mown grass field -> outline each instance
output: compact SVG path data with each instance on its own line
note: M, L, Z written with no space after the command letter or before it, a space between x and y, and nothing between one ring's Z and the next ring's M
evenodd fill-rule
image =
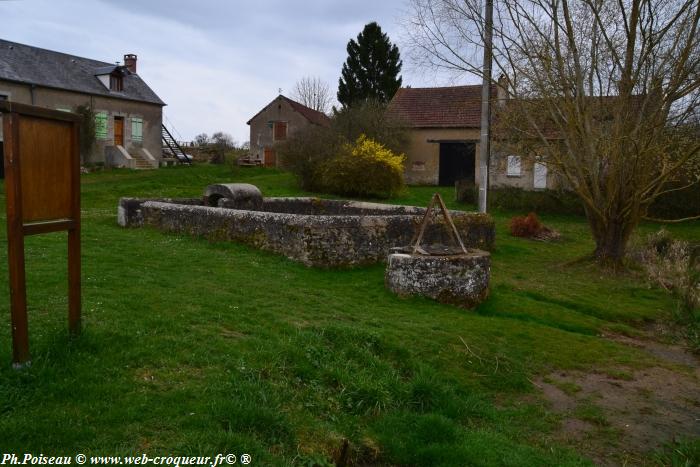
M383 265L350 270L317 270L244 246L165 234L149 229L122 229L116 225L116 204L120 196L200 196L206 184L232 180L257 184L266 196L301 194L290 175L272 170L257 169L233 171L228 167L203 165L138 172L114 171L83 175L83 334L72 342L66 337L66 234L29 237L26 246L32 367L22 371L12 371L6 248L0 248L0 313L6 324L0 330L0 452L103 455L251 453L254 465L325 465L348 439L351 460L358 464L413 465L586 465L592 463L576 445L557 436L562 417L550 410L533 381L556 370L615 372L658 364L648 353L601 337L604 332L634 336L650 321L669 321L676 306L673 298L629 275L612 276L587 263L572 262L593 249L584 219L564 216L542 216L545 223L562 231L563 241L547 244L509 237L506 224L513 213L497 212L497 247L493 255L491 299L471 312L421 299L400 299L383 289ZM435 188L417 186L392 203L426 205ZM700 239L700 223L671 227L678 237ZM659 451L635 457L651 464L671 462L674 455ZM4 225L4 186L0 202L0 224ZM450 189L441 189L447 201L454 198ZM6 232L0 229L0 244L5 245ZM700 450L691 440L687 450ZM452 208L470 208L450 202Z

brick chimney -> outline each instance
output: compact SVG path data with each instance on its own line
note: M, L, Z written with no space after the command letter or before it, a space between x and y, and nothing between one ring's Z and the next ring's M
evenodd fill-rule
M131 73L136 74L137 72L137 55L135 54L125 54L124 57L124 65Z
M508 78L505 74L501 74L498 79L497 90L497 101L499 106L503 106L508 99L510 98L509 93L509 82Z

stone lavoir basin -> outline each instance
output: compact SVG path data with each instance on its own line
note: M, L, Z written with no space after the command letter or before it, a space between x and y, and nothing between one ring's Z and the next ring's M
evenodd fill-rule
M118 223L123 227L139 227L146 226L169 232L199 236L217 241L233 241L280 254L309 266L320 267L343 267L363 265L386 261L392 247L409 244L426 211L425 208L343 200L333 200L305 197L263 197L255 186L243 184L223 184L208 186L202 198L171 199L150 199L120 198L118 208ZM486 214L457 211L450 211L451 217L466 247L491 250L495 239L494 221ZM426 228L424 239L428 243L439 244L448 242L446 227L437 223Z

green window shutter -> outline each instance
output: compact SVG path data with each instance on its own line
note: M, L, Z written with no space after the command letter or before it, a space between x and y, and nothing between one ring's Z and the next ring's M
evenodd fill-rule
M131 134L132 141L139 141L137 142L143 141L143 120L140 118L132 118L131 121L132 125L132 129Z
M95 134L96 138L101 139L106 139L108 130L108 116L106 112L100 112L95 114Z

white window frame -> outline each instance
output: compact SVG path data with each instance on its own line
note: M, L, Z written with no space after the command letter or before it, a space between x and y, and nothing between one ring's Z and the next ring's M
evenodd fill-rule
M506 175L509 177L522 177L522 158L517 155L508 155L506 159Z

